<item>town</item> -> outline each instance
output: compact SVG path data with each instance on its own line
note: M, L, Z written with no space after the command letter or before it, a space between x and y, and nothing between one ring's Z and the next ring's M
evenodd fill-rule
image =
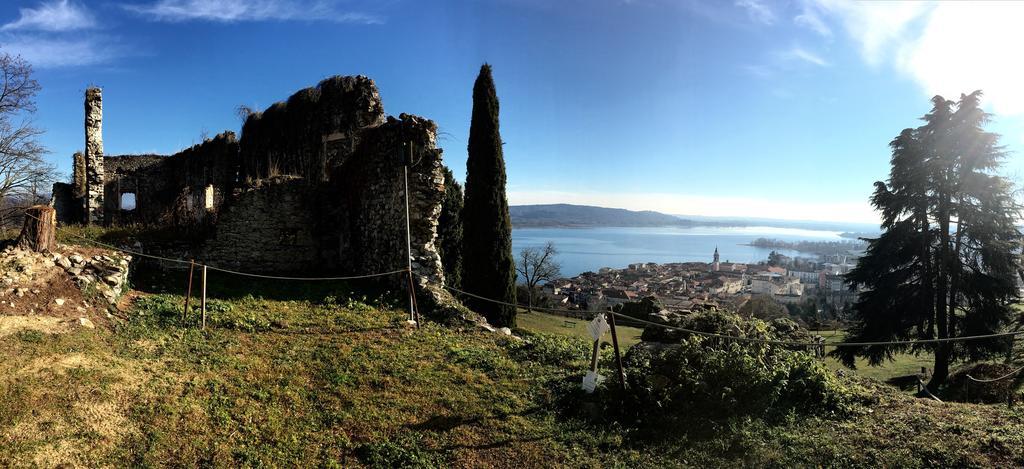
M586 272L574 277L554 280L543 285L541 302L568 312L575 310L600 310L651 297L668 311L682 313L709 307L739 310L755 296L767 296L784 305L808 304L820 312L830 312L833 318L846 306L856 301L856 292L844 286L844 277L856 264L858 254L854 252L839 254L820 255L816 258L790 257L773 251L765 261L748 264L721 261L721 255L716 247L710 262L652 263L633 263L622 269L602 268L595 272Z

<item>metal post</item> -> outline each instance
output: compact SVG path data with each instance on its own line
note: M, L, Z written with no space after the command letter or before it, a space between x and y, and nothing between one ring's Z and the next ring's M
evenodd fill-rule
M609 307L609 314L608 312L610 329L615 356L617 364L619 377L622 390L626 391L626 385L620 350L617 339L615 316L614 312Z
M194 269L195 265L194 260L191 260L190 263L189 276L187 292L183 311L182 316L182 322L186 319L192 292L193 278Z
M203 265L202 273L201 286L201 293L202 329L205 330L206 328L207 310L206 306L207 292L207 266Z
M418 324L418 320L415 308L413 295L416 293L413 291L412 266L410 213L409 194L408 171L412 155L412 142L407 142L408 150L408 155L405 159L403 168L404 182L405 207L407 252L407 267L410 281L409 288L409 299L410 319Z

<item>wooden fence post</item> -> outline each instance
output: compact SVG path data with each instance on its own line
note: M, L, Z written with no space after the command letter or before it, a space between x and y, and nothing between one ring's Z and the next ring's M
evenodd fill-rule
M187 292L183 311L182 316L182 322L186 319L192 292L193 278L195 264L193 258L190 263Z
M201 286L201 300L202 322L202 329L205 330L206 328L207 310L206 306L207 300L207 266L203 265L202 271Z
M613 347L617 365L621 388L624 392L626 389L626 385L620 350L617 339L615 316L614 312L609 307L609 314L608 312L610 329L612 339Z

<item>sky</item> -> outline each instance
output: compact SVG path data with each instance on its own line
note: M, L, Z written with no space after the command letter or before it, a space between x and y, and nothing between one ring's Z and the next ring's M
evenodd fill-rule
M1024 43L1024 2L850 2L839 0L737 1L651 0L105 0L5 1L0 8L0 52L19 54L31 62L42 88L33 122L46 133L41 137L59 171L70 173L71 155L84 146L83 97L86 86L104 88L104 139L106 154L152 153L171 154L224 130L240 130L239 105L262 109L331 75L367 75L377 82L387 114L413 113L437 121L446 164L464 181L473 82L482 63L492 63L500 104L510 204L574 203L692 215L862 222L878 221L868 202L873 182L888 177L889 141L904 128L917 126L935 93L951 98L982 88L985 108L995 115L988 129L1002 134L1009 155L1002 174L1024 183L1024 63L1018 47Z

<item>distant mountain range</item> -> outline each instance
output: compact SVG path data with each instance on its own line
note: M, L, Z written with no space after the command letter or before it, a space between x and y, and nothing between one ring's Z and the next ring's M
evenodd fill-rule
M849 223L785 220L754 218L749 219L696 216L692 217L673 215L652 211L640 211L592 206L567 204L546 204L509 206L513 226L517 228L562 227L650 227L665 226L688 227L699 226L732 227L763 226L844 232L842 237L872 236L879 231L876 226L860 223Z
M652 211L634 211L622 209L566 204L549 204L547 205L522 205L509 207L513 226L521 228L526 227L596 227L600 226L619 227L689 226L704 225L720 225L715 222L696 222L675 216Z

